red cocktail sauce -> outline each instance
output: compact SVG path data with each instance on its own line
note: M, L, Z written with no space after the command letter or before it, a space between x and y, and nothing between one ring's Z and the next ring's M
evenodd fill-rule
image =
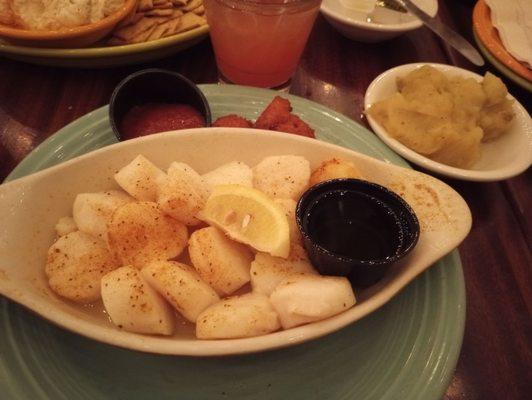
M120 125L120 132L123 139L130 139L155 133L181 129L198 128L205 126L205 121L202 115L197 110L190 106L185 104L150 103L136 106L127 112Z

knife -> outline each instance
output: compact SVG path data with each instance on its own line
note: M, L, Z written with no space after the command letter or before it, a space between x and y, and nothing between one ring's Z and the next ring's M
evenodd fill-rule
M412 14L418 18L430 29L448 44L454 48L475 65L480 66L484 66L484 60L477 50L464 38L456 32L445 25L437 19L428 15L410 0L392 0L403 6Z

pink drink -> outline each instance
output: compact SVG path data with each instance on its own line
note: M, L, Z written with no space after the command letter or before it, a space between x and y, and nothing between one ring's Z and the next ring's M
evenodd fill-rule
M262 87L274 87L282 85L290 79L296 69L320 6L321 0L204 0L207 18L218 67L224 77L234 83Z

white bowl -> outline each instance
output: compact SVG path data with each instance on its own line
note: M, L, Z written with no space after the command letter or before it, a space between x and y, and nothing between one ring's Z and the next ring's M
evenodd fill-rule
M364 42L377 42L393 38L409 31L414 30L422 26L422 22L415 16L394 11L381 7L376 7L374 12L371 15L371 21L368 21L368 15L351 10L343 5L350 0L323 0L320 10L329 23L342 34L351 39ZM438 4L437 0L414 0L412 1L428 14L432 16L436 16L438 9Z
M51 322L87 337L114 345L147 352L201 356L245 353L289 346L331 333L371 313L387 302L418 275L460 244L470 230L471 214L464 200L450 187L430 176L368 157L347 149L315 140L294 135L249 129L217 128L204 128L148 136L111 145L26 177L0 185L0 208L3 212L0 228L0 294L27 307ZM338 157L354 162L367 178L401 193L415 211L420 223L421 231L417 246L406 258L392 267L378 284L366 290L357 292L357 304L341 314L319 322L254 338L227 340L197 340L189 330L167 337L143 335L126 332L113 326L102 312L81 307L60 298L50 290L44 272L44 266L47 250L55 238L54 225L60 217L71 214L73 201L77 193L117 188L112 177L115 171L128 163L138 154L142 154L163 169L176 160L188 163L201 174L227 162L238 160L253 166L267 155L296 154L306 157L314 169L322 160Z
M511 127L509 132L496 140L481 144L481 157L470 169L457 168L434 161L410 149L390 136L384 128L371 116L367 115L368 122L375 133L392 149L406 159L426 169L441 175L469 181L494 181L503 180L517 175L529 168L532 163L532 124L530 116L526 110L512 95L508 96L515 100L513 107L515 114L515 120ZM449 65L425 63L414 63L396 67L386 71L373 80L366 91L364 105L366 110L375 102L388 98L397 92L396 81L397 76L404 76L413 70L425 65L429 65L440 70L446 74L468 78L473 78L480 82L483 77L470 71Z

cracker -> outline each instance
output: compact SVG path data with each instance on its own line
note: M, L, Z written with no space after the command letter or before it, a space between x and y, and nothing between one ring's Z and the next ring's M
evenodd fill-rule
M203 16L205 12L205 8L204 8L203 4L198 7L190 11L193 13L197 15Z
M129 40L130 43L137 43L146 42L148 38L157 27L157 25L154 25L150 28L140 33Z
M115 46L130 44L128 42L122 39L115 36L112 36L107 42L108 45Z
M154 19L144 17L138 21L134 24L121 28L114 32L114 36L116 36L124 40L129 42L135 37L144 32L149 30L153 27L157 25L157 21Z
M171 9L153 9L149 11L147 11L145 15L150 17L154 16L158 17L163 16L169 16L173 14L173 10Z
M153 8L153 1L151 0L139 0L139 2L137 8L138 11L145 11L152 10Z
M165 33L169 30L168 21L167 22L157 25L156 27L147 38L146 41L149 41L159 39L164 36Z
M202 0L190 0L187 4L187 5L181 8L181 10L186 11L190 11L202 5Z
M130 25L134 24L141 20L144 16L145 14L142 12L138 13L135 13L128 16L117 25L117 28L121 28Z
M207 23L206 22L203 18L192 13L185 13L181 18L181 23L176 33L181 33L195 28L203 25Z
M181 26L181 18L175 18L173 19L172 19L167 22L168 26L168 29L164 35L164 37L167 37L175 34L179 29L180 24Z

